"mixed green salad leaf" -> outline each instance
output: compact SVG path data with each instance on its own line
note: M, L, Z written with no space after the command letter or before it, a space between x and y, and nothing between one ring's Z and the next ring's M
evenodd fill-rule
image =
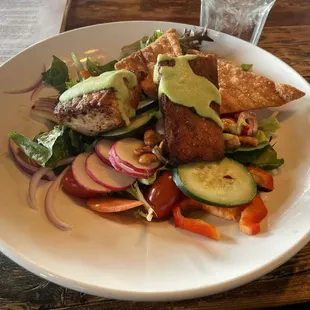
M26 154L28 158L38 163L41 167L54 168L59 161L70 156L74 156L84 151L89 151L93 146L96 137L90 137L83 135L64 126L57 125L50 131L42 133L31 139L15 132L11 132L9 136L22 151Z
M90 60L90 58L87 58L86 63L86 67L88 72L93 76L97 76L105 72L112 71L116 70L114 68L115 63L117 63L117 60L113 60L109 62L104 65L100 66L101 65L97 65Z
M263 119L258 122L258 130L256 136L258 140L258 145L255 147L240 147L235 150L231 151L226 151L226 156L244 164L249 164L261 168L265 170L271 170L279 167L284 164L284 159L278 159L277 154L273 147L270 144L271 138L280 127L280 123L278 121L275 117L269 117Z
M53 56L53 60L51 66L47 71L42 73L43 82L47 83L46 84L55 88L61 93L65 91L66 89L66 84L69 80L68 68L67 66L62 60L55 56Z

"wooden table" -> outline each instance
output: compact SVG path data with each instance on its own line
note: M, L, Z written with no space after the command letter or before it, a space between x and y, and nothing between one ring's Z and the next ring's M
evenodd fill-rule
M268 307L283 306L300 303L305 307L310 307L310 243L289 261L271 273L251 283L225 293L194 300L169 303L141 303L109 300L80 293L58 286L36 276L23 269L0 254L0 309L73 309L77 310L88 309L117 309L122 310L133 309L137 310L160 309L182 310L189 309L259 309ZM200 1L194 0L72 0L67 17L66 30L99 23L127 20L150 20L154 19L187 23L198 25L199 21ZM261 47L269 51L286 62L295 69L310 82L310 0L278 0L268 19L259 43Z

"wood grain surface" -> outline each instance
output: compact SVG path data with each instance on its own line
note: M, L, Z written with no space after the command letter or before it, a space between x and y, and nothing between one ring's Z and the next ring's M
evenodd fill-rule
M310 309L310 243L305 248L286 263L272 272L259 279L241 287L224 293L204 298L186 301L166 303L144 303L117 301L88 295L67 289L48 282L28 272L0 254L0 309L57 309L94 310L98 309L115 310L131 310L168 309L172 310L231 309L260 309L272 307L286 306L282 309L295 309L296 304L300 304L305 309ZM67 16L66 30L101 23L128 20L159 20L180 22L198 25L199 21L200 0L72 0ZM302 75L310 82L310 0L278 0L270 14L258 45L285 61Z

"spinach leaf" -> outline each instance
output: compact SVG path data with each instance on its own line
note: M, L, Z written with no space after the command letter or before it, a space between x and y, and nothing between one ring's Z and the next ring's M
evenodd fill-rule
M244 152L238 152L227 154L226 155L226 156L244 164L248 164L256 166L262 169L269 170L271 170L279 167L284 164L284 159L278 159L277 157L277 153L271 145L267 145L266 147L252 151Z
M89 73L93 76L97 76L105 72L112 71L114 71L114 66L117 61L115 60L113 60L106 64L101 66L94 64L88 57L86 61L86 66Z
M65 91L66 89L66 82L69 81L68 68L66 64L61 60L55 56L53 56L53 60L51 66L47 71L42 73L42 77L44 82L49 85L55 88L61 93Z

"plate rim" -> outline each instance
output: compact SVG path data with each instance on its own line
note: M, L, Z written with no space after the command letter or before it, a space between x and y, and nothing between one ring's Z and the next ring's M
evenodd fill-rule
M6 256L20 266L42 278L46 279L49 281L68 288L86 293L113 299L140 301L169 301L189 299L211 295L229 290L241 286L254 280L272 271L290 259L306 245L310 242L310 230L308 233L299 238L297 242L285 251L272 260L256 269L249 271L241 276L212 285L212 287L202 286L189 289L165 291L161 292L147 291L134 291L114 289L91 284L86 284L70 278L51 272L47 268L40 266L13 248L6 242L0 238L0 251ZM183 26L201 28L200 26L174 22L149 20L136 20L134 21L122 21L96 24L70 30L48 38L31 45L0 65L0 70L8 63L23 53L46 41L74 32L84 30L90 28L99 28L107 25L135 23L153 23L184 27ZM306 81L304 77L282 60L274 55L258 46L255 46L262 52L268 54L284 65L290 70L299 76L310 92L310 84ZM222 34L231 37L235 40L245 41L227 34ZM210 32L221 33L211 29Z

